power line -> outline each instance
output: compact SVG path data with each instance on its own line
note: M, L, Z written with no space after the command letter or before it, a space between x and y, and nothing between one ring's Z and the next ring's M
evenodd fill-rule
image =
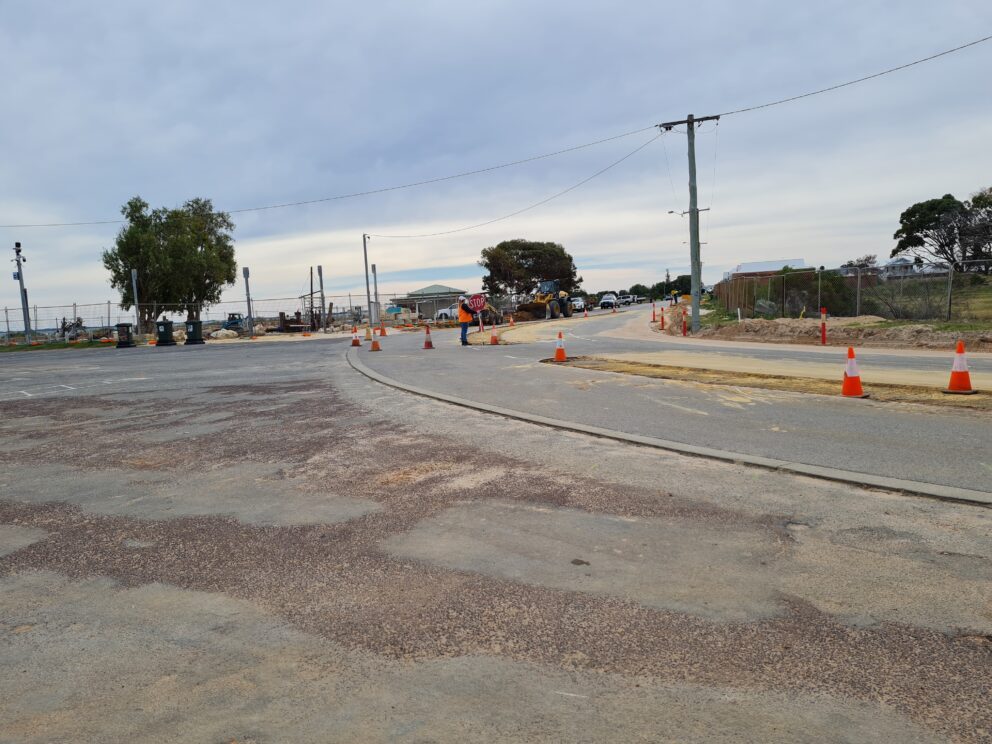
M544 159L598 145L644 132L653 129L654 125L547 153L484 168L410 183L351 193L299 201L229 210L231 214L271 210L355 198L422 186L498 170ZM847 87L918 65L992 40L992 34L962 45L907 63L859 78L828 87L765 103L746 107L719 114L719 116L728 116L757 110L779 105ZM116 218L90 221L0 225L4 229L38 228L121 224L125 221Z
M905 69L954 53L979 44L992 40L992 34L965 44L904 64L859 78L817 90L766 103L747 107L723 113L719 116L727 116L771 107L851 86L863 82Z
M662 136L662 134L658 134L617 160L575 184L549 197L511 213L480 223L449 230L433 233L409 235L381 235L371 234L370 237L393 239L413 239L443 236L475 229L508 219L543 205L573 191L625 161L642 150L650 144Z
M374 189L306 200L254 207L226 210L231 214L264 211L361 197L418 187L490 172L541 160L577 151L649 131L655 127L649 126L597 140L518 160L474 170L403 184ZM73 222L0 225L0 228L30 228L84 226L112 224L124 224L124 219Z

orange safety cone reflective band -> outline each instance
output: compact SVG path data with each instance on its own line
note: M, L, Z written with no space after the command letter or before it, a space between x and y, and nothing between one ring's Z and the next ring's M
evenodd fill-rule
M977 391L972 388L968 366L965 351L965 346L964 342L959 340L957 344L948 388L942 392L952 394L975 394Z
M853 347L848 347L848 356L842 386L842 396L846 397L861 398L867 398L868 396L863 390L858 367Z
M562 332L559 330L556 346L554 361L557 362L564 362L568 360L565 351Z
M353 325L351 347L361 347L361 341L358 335L357 327Z
M423 348L426 350L430 350L435 349L433 345L429 326L426 326L425 331L426 329L425 339Z

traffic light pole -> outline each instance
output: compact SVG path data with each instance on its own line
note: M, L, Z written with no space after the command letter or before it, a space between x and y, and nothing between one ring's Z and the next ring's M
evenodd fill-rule
M689 172L689 217L692 307L691 312L691 327L693 333L698 333L700 326L701 272L701 263L699 233L699 215L696 176L695 135L695 125L704 121L719 120L720 116L709 116L696 118L691 113L685 120L669 122L658 125L662 130L669 131L675 126L685 124L687 128Z
M32 339L30 317L27 291L24 284L23 269L22 262L26 262L26 258L21 255L21 246L20 242L15 242L15 260L17 267L17 276L19 284L25 334L25 342L30 343Z

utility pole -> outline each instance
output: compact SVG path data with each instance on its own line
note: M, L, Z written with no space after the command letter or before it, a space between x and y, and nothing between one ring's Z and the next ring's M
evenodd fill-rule
M310 329L315 331L315 325L313 301L314 291L314 274L313 265L310 268L310 283L309 306Z
M321 311L320 315L321 321L321 329L326 332L327 326L327 316L326 312L327 308L324 291L324 287L322 270L322 266L318 264L317 269L319 283L319 287L321 307Z
M699 235L699 212L696 180L695 129L696 124L706 121L719 120L719 115L696 118L690 113L685 120L663 123L657 126L666 132L678 125L685 124L687 128L689 172L689 211L691 279L692 308L691 313L691 328L693 333L698 333L700 325L700 316L699 309L701 294L701 265Z
M379 298L377 284L377 278L376 265L371 263L371 270L373 279L375 311L375 317L373 320L374 325L379 323Z
M249 337L254 335L252 304L251 301L249 283L249 267L245 266L243 269L243 275L245 284L247 311L247 320Z
M135 332L139 334L142 332L140 317L139 303L137 279L137 270L132 267L131 273L133 297L135 314Z
M369 311L369 321L371 324L371 314L372 302L369 275L369 266L367 252L367 243L369 236L363 233L363 251L365 266L365 274L366 284L367 300Z
M19 282L20 292L25 333L25 343L31 343L31 327L27 291L24 285L23 268L23 262L26 262L26 257L22 256L21 242L15 242L14 252L17 269L16 276Z

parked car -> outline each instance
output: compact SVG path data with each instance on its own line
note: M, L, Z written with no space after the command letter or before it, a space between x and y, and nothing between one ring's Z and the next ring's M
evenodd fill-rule
M607 293L602 296L599 304L601 309L609 309L616 308L618 304L617 296L611 293Z
M621 295L619 299L620 304L625 305L629 305L633 303L634 299L633 295L626 294L628 295Z
M635 299L635 303L637 304L641 304L647 301L648 298L644 296L636 296Z
M456 320L458 316L458 304L456 303L437 311L434 317L435 322Z
M575 311L585 311L585 302L584 298L580 297L571 297L571 303Z

